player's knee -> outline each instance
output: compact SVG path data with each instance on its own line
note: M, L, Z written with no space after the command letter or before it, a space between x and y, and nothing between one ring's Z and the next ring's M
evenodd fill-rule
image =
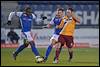
M71 52L74 50L72 48L68 48L68 51Z
M57 43L56 48L58 48L58 50L61 46L61 43L59 43L61 42Z
M24 40L24 44L26 48L29 44L29 42L25 39Z
M68 46L68 48L72 49L70 48L72 48L74 44L73 43L69 43Z
M56 44L56 40L52 39L51 44L54 45Z
M29 43L24 40L23 43L25 46L26 47L27 47Z
M29 44L28 45L26 42L25 47L28 47Z

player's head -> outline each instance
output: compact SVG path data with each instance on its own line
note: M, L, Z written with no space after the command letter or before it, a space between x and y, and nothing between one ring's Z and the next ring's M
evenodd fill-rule
M61 18L63 16L64 10L63 8L58 8L56 14L57 17Z
M30 7L26 7L24 11L25 11L26 14L30 15L32 13L32 9Z
M71 17L73 10L74 12L73 8L68 8L66 11L67 16L70 17Z

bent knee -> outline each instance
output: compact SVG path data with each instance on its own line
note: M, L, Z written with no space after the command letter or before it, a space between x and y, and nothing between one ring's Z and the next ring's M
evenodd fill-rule
M28 47L29 44L24 44L26 48L27 47Z
M52 45L54 45L58 42L54 39L52 39L51 42Z
M59 49L61 47L61 43L59 42L54 46Z
M26 48L29 44L28 40L24 39L24 44Z

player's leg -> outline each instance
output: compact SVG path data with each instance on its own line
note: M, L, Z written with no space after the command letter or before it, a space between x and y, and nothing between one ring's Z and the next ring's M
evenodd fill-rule
M53 63L58 63L59 61L59 56L62 49L63 45L60 44L62 43L58 43L57 47L58 46L56 49L56 51Z
M30 43L32 51L35 55L36 56L40 56L40 55L36 47L36 45L34 41L30 41L29 43Z
M24 44L19 46L16 50L17 51L13 52L13 56L14 60L16 60L16 56L25 48L30 44L28 42L25 38L24 40Z
M63 45L64 45L65 42L64 37L63 35L60 35L58 39L59 43L60 43L60 47L56 49L56 54L54 60L53 64L54 63L59 63L54 61L58 60L57 61L59 60L59 56Z
M46 61L52 49L53 45L54 45L58 42L58 38L59 36L54 34L51 38L50 41L51 44L49 45L46 51L44 58L44 63Z
M40 56L40 55L37 49L33 38L35 37L33 36L32 36L31 32L26 32L27 38L29 42L29 43L31 46L32 51L35 55L36 56Z
M16 60L16 56L25 48L29 45L29 43L27 39L25 38L27 37L25 33L22 32L21 35L21 39L23 39L23 44L18 47L14 53L13 51L13 56L14 60Z
M72 48L68 48L69 56L69 61L68 59L69 63L73 57L73 52Z
M50 54L50 53L52 49L54 44L55 45L56 44L56 40L54 39L52 39L51 43L48 47L45 54L44 61L45 62Z
M66 41L67 39L66 44L68 48L69 57L69 61L68 59L69 63L73 57L73 52L72 48L74 43L73 41L73 37L69 36L71 37L66 37Z

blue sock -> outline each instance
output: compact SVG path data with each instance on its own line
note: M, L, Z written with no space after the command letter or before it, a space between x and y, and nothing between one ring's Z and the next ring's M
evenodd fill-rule
M35 55L35 56L39 56L39 53L36 47L35 48L35 43L34 42L30 42L32 51Z
M46 51L45 58L47 59L52 49L52 45L49 45Z
M24 44L20 46L16 49L15 53L17 54L23 50L26 46Z

